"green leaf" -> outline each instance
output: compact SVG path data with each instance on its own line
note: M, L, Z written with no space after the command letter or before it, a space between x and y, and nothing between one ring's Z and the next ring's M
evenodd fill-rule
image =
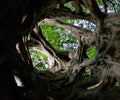
M67 4L66 2L64 6L68 8L72 11L75 11L75 9L72 5L72 2L67 2Z
M115 85L113 86L118 87L120 86L119 82L115 82Z
M90 69L86 69L85 71L85 75L89 76L90 74L91 76L91 70Z
M94 46L92 47L91 47L87 50L86 55L87 53L88 58L93 58L96 54L96 47Z

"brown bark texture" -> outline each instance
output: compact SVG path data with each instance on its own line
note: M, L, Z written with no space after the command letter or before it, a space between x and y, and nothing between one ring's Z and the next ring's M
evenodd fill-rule
M120 5L120 0L33 0L0 0L0 44L1 48L0 55L0 100L109 100L119 100L120 96L120 86L115 87L115 84L120 84L120 45L120 9L118 6L116 9L117 4ZM41 22L52 24L66 29L71 31L75 35L78 40L78 44L77 49L73 52L64 52L56 51L50 43L46 39L43 35L41 30L39 26L40 21ZM33 65L28 48L33 46L36 46L43 49L47 51L54 60L54 65L49 70L41 71L37 70ZM92 23L96 26L94 31L61 22L64 19L75 19L86 20ZM86 50L93 45L97 47L97 52L95 57L89 59L86 55ZM69 1L76 10L72 11L68 8L63 5ZM15 76L21 80L22 86L18 86L15 79ZM92 73L89 75L85 74L88 69ZM110 6L114 9L111 13L109 10ZM28 41L28 36L31 36L31 41ZM83 8L87 8L86 12Z

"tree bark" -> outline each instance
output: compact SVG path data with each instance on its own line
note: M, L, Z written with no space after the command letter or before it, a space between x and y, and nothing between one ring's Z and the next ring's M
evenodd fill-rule
M59 0L45 1L39 0L31 1L33 0L19 1L21 0L16 1L2 0L0 3L0 39L1 52L0 53L0 96L1 100L54 100L108 100L108 98L111 100L118 100L120 97L120 87L115 87L116 82L120 83L120 73L119 75L120 67L120 46L119 48L120 38L119 34L120 32L120 13L114 14L102 12L99 6L95 0L77 0L73 1L69 0ZM67 29L72 28L72 32L77 35L76 36L78 40L78 46L75 52L73 52L71 57L68 55L71 53L61 53L55 50L45 38L42 33L40 29L36 26L38 21L46 21L52 24L51 20L48 20L48 17L53 19L55 17L54 24L62 27ZM56 63L50 70L40 71L34 68L30 55L28 48L27 39L29 33L36 43L43 45L41 46L52 56ZM60 22L60 18L73 18L84 19L89 21L95 24L96 28L94 32L90 31L86 29L80 28L73 25L64 24ZM85 54L88 47L93 46L93 41L97 49L97 53L95 57L88 59ZM75 6L75 12L70 11L70 10L63 7L64 3L69 1L73 2L73 6ZM18 86L14 77L16 74L22 82L23 86ZM89 13L83 11L81 5L85 7L89 10ZM91 38L92 38L90 42L86 42ZM54 69L54 73L50 71ZM107 4L107 1L103 3ZM86 73L89 71L89 74ZM46 20L42 20L46 18ZM36 28L36 30L33 29Z

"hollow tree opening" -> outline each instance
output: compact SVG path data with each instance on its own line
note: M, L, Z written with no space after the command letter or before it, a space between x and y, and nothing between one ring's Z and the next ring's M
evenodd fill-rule
M0 96L1 100L62 100L108 100L108 98L111 100L118 100L120 96L120 85L119 87L120 80L120 76L119 72L120 68L120 49L119 45L120 39L119 32L120 34L120 1L118 0L77 0L48 0L44 1L40 0L27 0L23 1L19 0L18 1L10 0L1 0L0 3L0 43L1 47L0 58ZM48 69L44 69L47 61L43 63L44 60L41 58L33 64L33 60L31 56L32 51L37 57L39 51L46 53L44 54L39 54L45 59L49 59ZM42 68L38 70L37 66L41 63ZM17 84L18 79L22 85ZM34 48L35 52L30 49Z

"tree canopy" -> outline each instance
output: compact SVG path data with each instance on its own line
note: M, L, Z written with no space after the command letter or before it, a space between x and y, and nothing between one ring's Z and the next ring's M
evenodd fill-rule
M120 96L120 74L119 76L120 68L120 45L119 47L120 39L120 0L43 0L16 0L0 0L0 43L1 47L0 58L0 99L3 100L109 100L119 100Z

